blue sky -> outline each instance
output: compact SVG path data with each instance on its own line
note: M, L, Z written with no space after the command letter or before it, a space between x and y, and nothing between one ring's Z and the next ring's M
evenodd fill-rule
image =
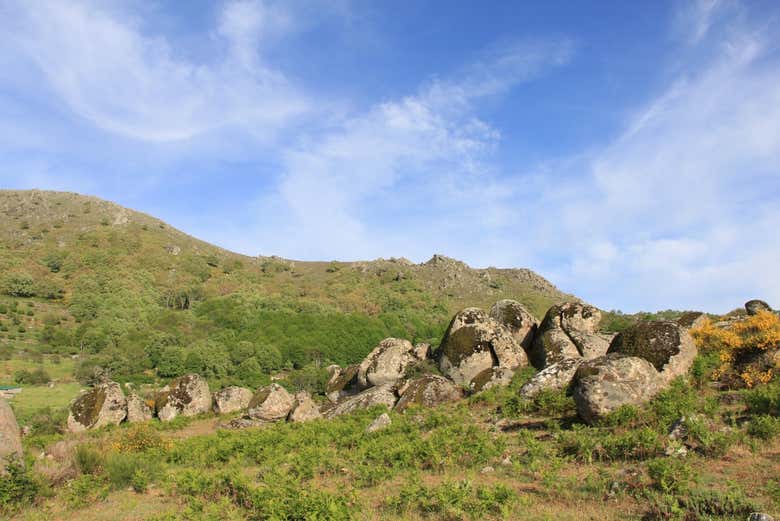
M756 296L780 307L780 8L776 3L715 0L664 2L526 2L253 0L169 2L125 0L0 0L0 187L54 189L90 193L153 214L191 234L235 251L310 260L349 260L404 256L421 263L437 251L477 266L528 267L600 307L628 311L679 308L727 311Z

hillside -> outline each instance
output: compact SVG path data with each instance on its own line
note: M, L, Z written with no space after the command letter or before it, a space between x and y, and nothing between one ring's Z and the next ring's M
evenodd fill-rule
M114 376L141 379L156 375L171 376L188 364L215 379L233 377L238 363L252 357L264 371L332 362L346 364L359 360L381 339L392 335L437 344L452 313L465 306L487 306L502 298L515 298L540 317L551 304L571 297L528 269L473 269L461 262L437 254L421 265L398 259L351 262L302 262L273 257L250 257L236 254L196 239L152 217L97 198L77 194L37 191L0 191L0 284L0 343L7 351L23 349L52 353L89 355L92 364L108 365Z

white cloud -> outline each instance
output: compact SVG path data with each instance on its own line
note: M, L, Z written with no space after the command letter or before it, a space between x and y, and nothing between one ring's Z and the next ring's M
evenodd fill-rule
M139 21L107 6L84 1L64 2L53 0L9 2L5 6L4 21L0 22L0 43L25 63L16 64L23 68L29 61L35 65L51 90L72 111L104 130L127 137L154 142L182 140L227 126L243 126L257 134L271 133L308 108L308 100L283 75L264 64L258 51L263 39L284 28L285 15L258 2L227 3L222 13L215 44L224 48L223 55L209 64L182 58L171 41L162 36L146 33Z

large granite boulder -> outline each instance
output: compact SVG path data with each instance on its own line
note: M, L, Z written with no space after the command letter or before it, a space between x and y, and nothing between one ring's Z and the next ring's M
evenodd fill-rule
M514 300L508 299L504 299L495 303L490 310L489 315L509 330L519 345L526 351L532 346L533 339L539 324L538 320L521 304Z
M436 353L439 367L443 373L459 385L470 386L477 376L491 370L494 366L512 370L528 364L526 353L507 328L478 308L467 308L456 314L450 324Z
M212 397L208 384L205 379L196 374L190 374L178 378L172 381L159 392L155 401L155 408L159 419L165 422L170 421L179 416L189 417L208 412L212 409Z
M0 476L6 472L7 468L10 464L24 465L22 442L21 444L21 433L13 411L8 403L4 400L0 398Z
M687 312L677 319L676 323L682 327L688 330L696 329L702 327L707 321L707 315L701 312L691 311L692 312Z
M584 360L581 358L567 358L548 366L535 375L525 384L521 388L519 392L520 396L527 399L531 399L535 397L544 390L560 390L568 388L573 380L576 372L580 365Z
M765 311L772 312L772 308L769 304L762 300L757 299L753 299L745 303L745 308L748 315L755 315L760 312Z
M247 411L247 416L252 419L268 422L278 421L286 419L292 409L296 399L285 388L273 382L272 384L257 391L250 401Z
M574 377L573 394L578 415L584 422L593 423L623 405L640 405L650 400L660 389L658 372L650 362L642 358L617 354L610 354L586 361L579 366Z
M557 304L549 309L537 331L529 353L530 363L539 370L568 358L578 358L591 359L605 354L609 346L609 340L598 333L598 326L601 319L601 312L595 307L577 302Z
M359 365L355 364L342 369L337 366L331 366L327 369L332 372L330 378L326 385L326 395L329 400L335 403L342 397L348 395L358 393L358 375Z
M237 386L228 386L214 393L214 403L213 408L215 413L220 414L226 414L240 411L247 408L252 398L254 393L249 389Z
M379 343L359 365L357 378L359 387L364 389L369 387L395 383L404 376L408 368L420 361L413 345L407 340L392 338L387 338Z
M127 417L127 402L120 385L111 381L105 381L98 384L76 398L71 405L67 423L67 427L70 432L79 432L93 428L98 428L108 425L118 425Z
M384 405L391 409L396 404L397 400L395 389L392 385L384 385L382 386L372 387L353 396L346 397L331 407L325 409L321 412L325 418L333 418L344 414L348 414L360 409L365 409L377 405Z
M429 374L408 382L398 390L400 397L394 409L401 412L413 405L418 405L426 407L433 407L442 404L458 400L463 397L463 389L454 384L453 382L441 376Z
M697 348L692 338L686 329L674 322L666 321L648 321L635 324L618 334L613 340L609 348L608 352L643 358L651 363L659 373L663 382L668 382L677 377L687 374L697 354Z
M322 416L317 405L307 391L300 391L294 395L294 403L291 411L288 417L288 421L297 423L309 421L321 418Z
M148 421L153 418L153 411L149 404L140 396L133 392L127 397L127 421L130 423L135 423Z

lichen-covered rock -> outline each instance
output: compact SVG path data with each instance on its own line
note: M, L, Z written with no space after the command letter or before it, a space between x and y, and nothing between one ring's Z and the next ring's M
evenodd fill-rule
M0 475L4 474L10 464L24 465L20 430L13 411L8 403L4 400L0 399Z
M127 421L130 423L135 423L148 421L153 418L153 412L152 407L150 407L142 397L135 393L131 393L127 398Z
M514 337L517 343L526 351L532 346L533 339L539 324L537 319L520 303L514 300L508 299L504 299L495 303L490 310L490 317L496 320L507 328Z
M326 395L328 399L335 403L343 396L358 392L358 373L359 365L355 364L342 369L337 366L333 368L333 372L326 386Z
M574 378L573 393L578 415L584 422L593 423L623 405L639 405L648 401L660 390L659 384L660 378L658 372L650 362L642 358L617 354L609 354L595 359L584 361L577 370Z
M367 389L356 395L346 397L331 407L323 410L322 413L325 418L331 418L350 413L360 409L368 408L377 405L385 405L390 409L395 405L397 398L393 385L384 385Z
M662 380L668 382L677 377L687 374L697 354L697 348L692 338L686 329L673 322L667 321L646 321L631 326L617 335L610 345L608 352L640 357L650 362L660 374Z
M470 386L474 378L495 366L510 369L528 365L526 353L507 328L478 308L467 308L456 314L450 324L436 353L439 367L444 374L453 380L456 384Z
M597 332L598 326L601 319L601 313L596 307L576 302L557 304L549 309L537 331L528 354L532 365L541 370L548 366L568 358L578 358L591 359L605 354L609 346L609 340Z
M98 384L76 398L70 407L70 411L67 421L67 427L70 432L80 432L92 428L98 428L108 425L117 425L127 417L127 402L120 385L116 382L106 381Z
M220 414L226 414L240 411L247 408L253 396L253 392L249 389L237 386L228 386L214 393L214 401L213 408L215 413Z
M383 413L373 421L366 429L366 433L373 433L385 429L391 425L392 421L390 417L387 413Z
M568 358L550 365L532 377L531 380L522 386L519 392L520 396L526 399L531 399L535 397L544 390L561 390L569 387L578 368L584 359L580 358Z
M427 343L416 343L413 350L414 354L418 360L424 360L429 357L431 348L431 344Z
M396 382L403 377L407 369L419 360L415 353L413 345L407 340L392 338L388 338L381 341L366 357L359 365L357 378L359 387L363 389L373 386L391 384Z
M470 392L478 392L490 389L490 388L500 386L508 386L514 376L515 372L513 369L497 366L484 371L476 376L472 381L469 387Z
M769 304L762 300L754 299L745 303L745 308L748 315L755 315L762 311L772 312L772 309Z
M288 421L293 422L305 422L321 418L322 416L317 405L307 391L301 391L295 394L293 407L288 417Z
M685 312L681 317L677 319L676 323L682 327L689 330L698 328L702 326L707 321L707 317L704 313L700 312Z
M190 374L175 379L162 389L156 397L155 406L158 418L165 422L170 421L179 416L189 417L208 412L212 409L212 398L208 384L205 379L196 374Z
M394 409L401 412L413 405L418 405L426 407L432 407L457 400L463 397L463 390L451 381L441 376L429 374L410 381L399 390L400 398Z
M289 414L295 402L295 398L285 389L278 384L272 383L272 384L257 391L250 401L247 411L247 416L252 419L270 422L284 420Z

